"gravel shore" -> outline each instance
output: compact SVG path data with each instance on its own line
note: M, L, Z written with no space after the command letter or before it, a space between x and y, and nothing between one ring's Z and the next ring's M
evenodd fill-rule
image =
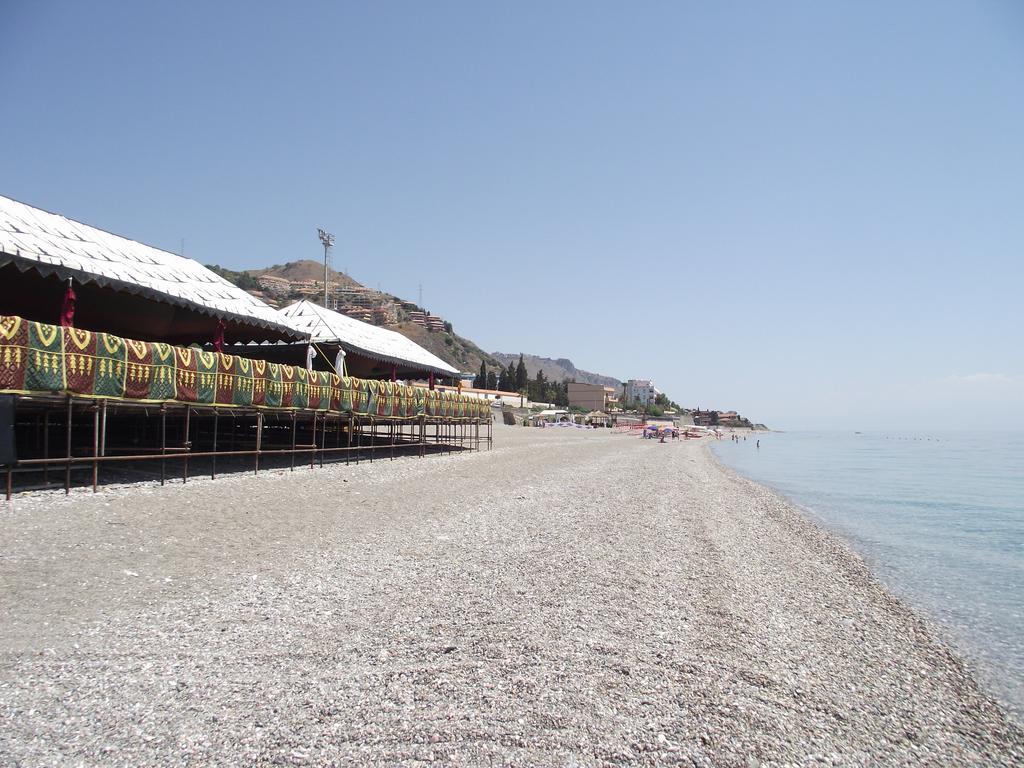
M498 427L492 452L202 480L160 488L150 485L21 497L0 512L0 756L2 765L258 765L439 763L473 765L1022 765L1024 734L978 687L955 655L932 637L926 625L877 583L859 558L772 492L727 471L697 441L664 444L601 432Z

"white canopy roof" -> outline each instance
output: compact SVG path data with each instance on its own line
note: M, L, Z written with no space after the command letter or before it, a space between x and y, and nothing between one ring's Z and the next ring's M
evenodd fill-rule
M13 262L20 270L35 269L44 276L55 274L63 279L70 277L81 283L91 282L215 316L227 316L237 322L272 329L293 338L300 338L294 327L271 307L193 260L128 239L25 204L0 195L0 267Z
M369 357L449 376L458 374L458 370L400 333L368 324L311 302L303 300L279 310L290 323L311 336L314 342L339 343L344 349Z

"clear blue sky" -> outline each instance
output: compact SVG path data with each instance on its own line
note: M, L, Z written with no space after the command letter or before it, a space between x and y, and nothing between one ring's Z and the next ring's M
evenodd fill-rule
M365 283L414 299L422 282L426 306L487 349L570 358L580 367L621 377L648 377L684 405L735 409L779 428L1024 427L1024 2L996 1L699 3L237 3L39 2L0 0L0 193L171 250L239 269L320 256L317 226L337 234L335 264Z

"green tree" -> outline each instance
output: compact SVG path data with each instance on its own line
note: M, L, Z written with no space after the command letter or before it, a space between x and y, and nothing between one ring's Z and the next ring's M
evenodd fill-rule
M486 380L486 389L494 390L498 388L498 382L496 374L492 371L487 373Z
M514 391L515 385L515 368L511 362L507 367L502 367L498 380L498 389L504 391Z
M534 379L528 382L528 395L532 401L543 402L550 402L547 398L547 382L542 369L538 369Z
M560 383L554 383L551 401L560 407L566 408L569 406L568 391L569 379L565 379Z
M515 385L516 391L522 391L528 387L528 375L524 360L523 354L521 352L515 371Z
M476 388L487 388L487 380L488 374L485 360L481 360L479 374L473 379L473 386Z

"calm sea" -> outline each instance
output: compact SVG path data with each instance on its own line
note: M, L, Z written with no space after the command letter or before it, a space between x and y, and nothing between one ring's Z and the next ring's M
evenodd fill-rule
M1024 433L846 433L767 433L735 444L726 438L715 443L714 450L725 463L751 479L773 487L805 509L811 517L846 539L869 563L878 577L894 592L934 621L966 658L983 683L1019 717L1024 720Z

